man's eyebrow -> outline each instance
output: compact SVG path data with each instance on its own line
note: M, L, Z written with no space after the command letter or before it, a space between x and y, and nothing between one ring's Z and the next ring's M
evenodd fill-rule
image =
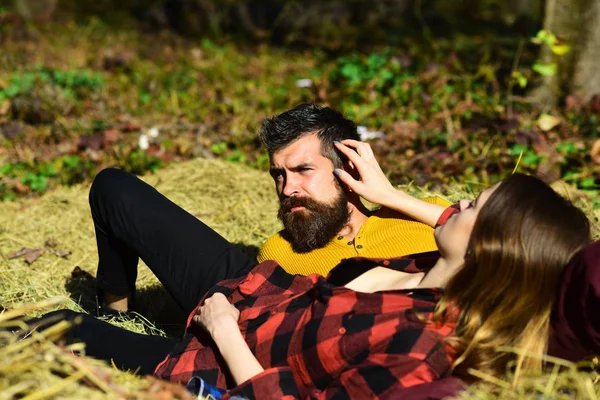
M313 165L315 164L308 162L303 162L305 163L301 163L291 168L289 170L296 171L306 168L315 166Z

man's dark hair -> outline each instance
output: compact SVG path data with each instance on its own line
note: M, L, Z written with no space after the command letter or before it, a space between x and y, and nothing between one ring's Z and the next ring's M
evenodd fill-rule
M334 141L341 141L347 139L361 140L354 122L344 117L341 113L330 108L311 104L303 103L277 116L264 120L259 135L270 156L306 135L315 134L321 141L321 154L332 161L336 168L343 168L343 162L339 152L334 145Z

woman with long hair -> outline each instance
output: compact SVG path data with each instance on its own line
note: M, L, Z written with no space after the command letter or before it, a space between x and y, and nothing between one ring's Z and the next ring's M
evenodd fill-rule
M83 323L73 328L70 339L86 341L88 355L112 360L121 368L153 372L155 376L193 386L199 381L229 390L223 397L238 395L261 399L278 398L421 398L425 390L435 390L437 396L452 394L447 388L423 385L452 375L467 382L474 381L470 368L500 377L514 360L522 367L542 368L535 357L516 361L516 355L495 350L506 345L534 355L546 352L550 316L562 270L574 253L590 242L589 223L582 212L535 177L516 174L481 193L474 201L464 200L448 209L418 200L393 187L382 172L368 144L347 139L335 146L347 156L355 175L339 169L331 171L348 189L368 200L435 227L434 235L440 251L393 259L345 259L326 277L289 275L273 261L260 264L245 277L223 281L210 290L189 317L183 340L137 335L83 315Z

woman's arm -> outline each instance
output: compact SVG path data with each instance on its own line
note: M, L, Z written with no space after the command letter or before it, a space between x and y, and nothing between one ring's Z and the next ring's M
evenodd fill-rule
M239 318L239 312L228 300L222 293L215 293L214 295L206 299L203 306L198 309L197 314L193 317L193 321L202 327L211 335L228 367L230 372L236 383L238 385L263 372L264 368L259 363L251 351L244 339L239 329L237 322Z
M402 213L433 228L446 208L440 205L425 202L393 187L381 169L368 143L352 140L345 140L334 144L338 150L348 157L353 166L360 176L358 180L353 178L351 174L341 169L335 169L334 174L353 191L368 201Z

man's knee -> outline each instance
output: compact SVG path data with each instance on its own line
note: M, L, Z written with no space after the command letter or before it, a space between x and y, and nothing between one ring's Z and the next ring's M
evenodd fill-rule
M105 168L97 174L92 183L89 194L89 201L91 206L93 207L94 201L102 199L104 201L118 199L121 193L131 186L131 179L138 179L126 172L116 168Z

